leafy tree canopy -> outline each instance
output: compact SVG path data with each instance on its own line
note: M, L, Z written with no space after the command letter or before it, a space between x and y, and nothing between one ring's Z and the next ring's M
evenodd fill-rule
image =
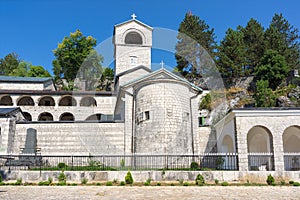
M275 90L282 82L286 78L289 71L289 70L286 63L285 58L276 51L272 50L267 50L261 61L259 66L256 68L255 73L255 79L258 80L267 80L269 85L271 89Z
M6 57L0 59L0 75L8 75L14 70L17 68L20 62L19 56L15 53L9 53L9 54L5 56Z
M60 84L62 79L66 79L68 82L72 82L76 77L77 73L80 73L81 78L85 78L90 77L92 73L94 77L95 73L101 72L101 63L103 58L97 54L98 53L92 49L96 44L96 39L90 36L84 36L80 30L76 30L74 33L70 33L70 36L64 38L63 40L53 52L56 58L53 62L53 70L55 77L55 81Z

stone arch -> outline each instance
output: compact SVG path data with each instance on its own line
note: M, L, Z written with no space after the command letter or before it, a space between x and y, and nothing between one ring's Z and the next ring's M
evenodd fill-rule
M294 125L296 126L291 126L285 129L282 136L283 144L283 149L285 153L292 152L300 152L300 126L298 126Z
M83 97L80 102L80 106L95 107L97 106L97 102L96 101L93 97L89 96L85 97Z
M75 121L75 117L74 116L72 113L67 112L62 114L61 113L59 120L60 121Z
M90 115L90 116L86 118L86 121L91 120L95 120L100 121L101 119L101 113L97 113L97 114Z
M8 95L4 95L0 97L0 105L5 106L12 106L13 104L12 98Z
M125 44L134 44L141 45L143 44L143 40L141 35L137 32L135 31L131 31L127 33L125 37Z
M42 96L39 101L38 105L41 106L55 106L55 99L54 101L53 97L49 96Z
M267 128L263 126L253 126L248 132L247 136L248 156L248 162L249 170L255 170L270 171L275 169L274 166L273 142L273 137L271 131Z
M38 117L38 121L53 121L53 115L52 114L47 112L45 112L41 113Z
M222 144L222 152L225 153L231 153L235 152L234 147L234 145L232 137L230 135L226 135L223 137Z
M77 104L76 100L70 95L65 95L67 96L63 96L59 101L59 106L76 106Z
M31 96L22 96L18 99L17 104L19 106L33 106L35 105L34 101Z
M263 153L269 152L273 152L273 138L271 132L266 127L260 126L253 126L248 132L247 137L248 153L258 153L265 152Z
M28 121L32 121L32 117L30 113L26 112L23 112L23 114L26 120Z

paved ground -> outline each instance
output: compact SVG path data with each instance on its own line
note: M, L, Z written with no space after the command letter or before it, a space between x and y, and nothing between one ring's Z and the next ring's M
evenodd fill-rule
M125 186L127 187L115 186L110 187L104 186L37 186L0 186L0 200L20 200L24 199L29 200L41 200L45 199L49 200L84 199L112 199L110 200L118 199L127 200L132 199L136 200L141 199L143 200L148 199L165 199L169 200L174 199L232 199L252 200L253 199L262 200L266 199L279 200L293 199L297 200L300 199L300 187L280 187L278 186L274 187L270 186L256 187L252 186L250 187L234 186L224 187L220 186L216 187L215 186L195 187L175 187L168 186L166 187L135 187Z

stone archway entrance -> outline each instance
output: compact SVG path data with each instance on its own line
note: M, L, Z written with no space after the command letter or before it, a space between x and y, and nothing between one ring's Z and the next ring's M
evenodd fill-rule
M300 150L300 127L298 126L291 126L287 128L286 128L282 136L283 143L284 157L285 170L289 171L291 170L293 171L300 170L300 158L299 154Z
M274 170L274 164L273 143L273 138L271 132L265 127L260 126L256 126L252 128L248 132L247 136L248 156L249 171L250 170L259 170L263 171L267 170L269 171Z

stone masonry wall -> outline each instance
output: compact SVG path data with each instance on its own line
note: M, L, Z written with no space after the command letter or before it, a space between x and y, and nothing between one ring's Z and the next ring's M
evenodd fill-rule
M28 134L35 130L37 138L37 147L41 149L41 154L44 155L87 155L91 154L96 155L104 155L102 154L110 155L115 154L119 155L124 153L124 123L51 123L35 124L32 123L28 124L17 124L16 129L15 153L19 153L21 148L25 148L26 139L29 139Z
M190 94L189 89L187 86L174 82L166 82L164 83L157 83L144 86L139 90L137 91L136 100L136 110L135 108L136 124L135 135L134 140L136 153L151 154L192 154L192 144L190 110ZM146 119L146 111L149 112L149 119Z

